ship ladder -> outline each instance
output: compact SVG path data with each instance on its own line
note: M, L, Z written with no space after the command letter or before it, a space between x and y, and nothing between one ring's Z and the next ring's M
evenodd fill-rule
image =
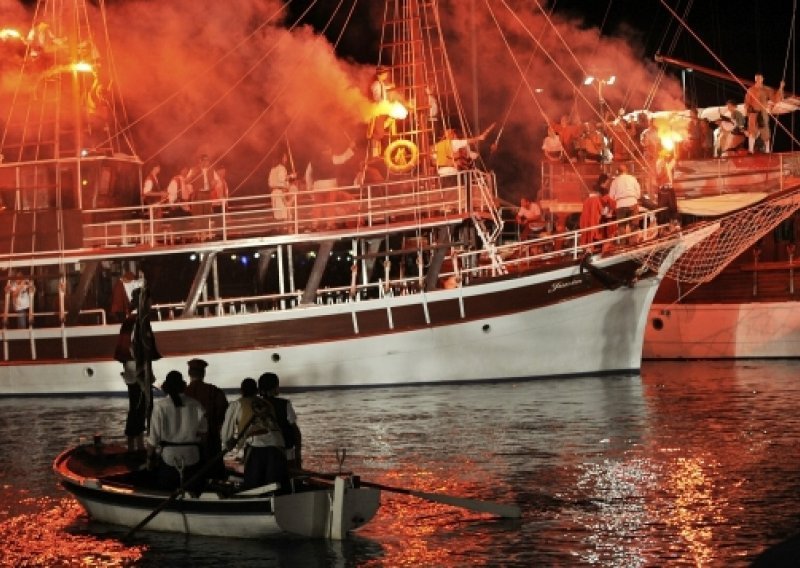
M493 273L496 275L501 274L508 274L508 271L501 256L499 254L494 239L496 239L496 231L489 232L484 221L480 216L473 212L472 217L475 228L483 243L483 248L487 252L492 264Z

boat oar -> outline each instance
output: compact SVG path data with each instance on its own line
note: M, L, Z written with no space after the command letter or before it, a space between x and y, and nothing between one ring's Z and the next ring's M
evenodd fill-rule
M516 505L460 497L446 494L426 492L380 484L359 479L360 486L378 489L383 491L407 495L425 500L454 506L477 512L488 513L505 518L518 518L522 515L520 508ZM315 477L327 479L335 478L335 474L320 473L304 470L300 473Z
M374 488L389 492L407 495L434 502L441 503L478 512L493 514L505 518L519 518L521 515L521 509L516 505L460 497L439 493L424 492L410 489L390 486L361 480L359 485Z
M124 535L123 540L129 539L134 534L145 526L162 511L184 493L187 487L200 480L229 450L225 447L191 476L187 479L176 489L146 517ZM254 414L241 430L239 435L233 439L233 448L237 445L243 434L247 432L248 428L255 418Z

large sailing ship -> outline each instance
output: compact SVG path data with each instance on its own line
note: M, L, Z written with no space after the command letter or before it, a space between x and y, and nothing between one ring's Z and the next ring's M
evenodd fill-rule
M369 121L371 141L365 144L365 163L379 162L380 179L364 175L357 184L313 184L298 193L288 212L259 196L215 196L186 203L141 202L142 166L129 135L106 33L91 34L91 23L104 21L105 3L95 7L84 0L40 0L20 61L21 70L3 131L0 182L5 208L0 214L0 265L7 275L0 369L0 395L38 395L124 392L126 388L113 355L120 327L109 307L109 273L115 281L128 271L149 288L154 301L150 313L161 358L153 363L156 378L198 356L208 361L213 382L226 389L236 389L243 378L274 370L285 388L326 388L496 380L636 371L640 366L648 312L659 283L668 274L676 278L714 273L755 234L793 212L799 205L791 188L753 210L670 232L643 214L640 229L600 253L581 245L583 230L548 235L524 242L500 243L501 226L495 175L476 166L439 172L430 157L448 129L470 130L455 88L435 0L387 0L378 62L385 67L396 94L389 105L376 103ZM29 306L15 310L13 286L32 283ZM241 285L244 260L258 266L253 286ZM173 277L177 265L193 274L185 283ZM385 128L375 136L378 119Z

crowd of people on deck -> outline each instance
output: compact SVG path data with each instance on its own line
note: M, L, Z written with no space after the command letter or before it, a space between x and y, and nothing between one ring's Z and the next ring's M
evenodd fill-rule
M658 223L676 227L678 218L675 194L672 187L674 170L678 159L703 159L772 151L769 122L772 107L783 99L784 82L776 89L765 86L763 76L757 73L754 83L746 90L743 105L729 99L724 107L701 118L698 109L689 109L688 113L677 113L652 116L643 111L629 116L622 108L616 115L607 110L601 122L582 122L576 116L564 115L556 122L548 124L541 146L543 163L574 163L593 162L615 166L617 175L612 178L604 173L588 191L576 229L592 229L581 233L581 245L614 238L617 232L630 232L635 228L633 224L623 223L601 229L595 227L613 219L622 220L637 215L642 197L640 183L628 170L627 162L643 162L649 171L647 184L655 184L657 207L665 211L659 214ZM517 216L521 239L528 237L532 226L528 221L532 200L523 197ZM616 242L627 242L620 237Z
M623 244L632 242L629 235L639 228L638 222L633 220L640 212L639 206L643 198L640 182L629 172L627 164L621 162L614 177L602 172L595 183L589 189L588 196L583 202L576 226L570 228L580 230L579 246L592 250L595 243L602 243L601 250L607 250L616 243ZM548 215L536 201L523 197L514 219L519 227L519 237L520 241L547 235ZM667 207L671 221L673 208L659 201L658 207ZM667 191L669 184L665 182L661 187L674 198L674 192ZM567 229L571 227L555 227L559 229Z
M445 124L439 116L438 102L429 90L425 116L431 127L430 155L420 157L419 150L412 141L397 139L397 120L394 116L394 105L405 103L389 77L389 68L379 65L367 92L374 108L368 120L366 138L360 145L350 140L346 147L339 148L320 140L311 151L304 169L297 168L289 144L276 148L265 181L268 209L277 230L297 229L296 221L309 222L308 230L327 230L337 228L336 220L349 215L358 193L338 189L378 184L394 179L402 179L402 174L428 170L445 177L474 168L478 156L476 144L485 140L495 125L474 136L464 136L458 128ZM150 208L148 214L156 218L193 217L200 219L222 210L221 202L232 197L223 167L210 159L207 154L201 154L195 164L181 166L172 177L163 177L164 169L160 163L149 164L141 188L141 206ZM390 141L402 142L395 152L387 152ZM202 236L213 239L213 233Z
M155 164L151 166L142 183L142 204L146 206L160 205L157 216L179 217L191 215L207 215L219 209L220 202L230 196L225 165L212 166L208 155L202 154L195 165L191 167L184 166L165 184L161 177L161 164Z
M776 89L766 86L762 74L756 74L754 84L747 89L742 105L730 99L720 111L701 118L698 109L689 109L688 115L678 119L678 115L656 118L643 111L629 117L623 108L615 115L607 110L601 122L590 121L582 122L577 116L563 115L558 122L549 125L541 147L545 161L602 162L625 161L642 157L653 164L664 149L664 138L674 137L676 157L680 159L696 159L720 157L737 153L772 152L769 119L771 108L783 99L784 82Z

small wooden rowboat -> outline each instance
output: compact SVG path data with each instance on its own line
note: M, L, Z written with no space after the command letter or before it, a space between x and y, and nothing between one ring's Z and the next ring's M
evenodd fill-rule
M316 538L344 539L349 532L362 526L372 519L380 506L380 489L359 487L359 478L351 475L338 475L330 484L304 476L292 478L290 493L278 493L276 484L238 492L232 483L219 484L195 496L185 492L175 499L172 493L153 488L152 474L144 468L145 456L143 452L129 454L122 445L106 444L97 437L94 443L81 444L64 451L54 461L53 468L63 487L76 497L92 519L101 522L137 529L142 527L142 521L159 509L158 514L146 521L147 530L211 536L254 539L288 534Z

